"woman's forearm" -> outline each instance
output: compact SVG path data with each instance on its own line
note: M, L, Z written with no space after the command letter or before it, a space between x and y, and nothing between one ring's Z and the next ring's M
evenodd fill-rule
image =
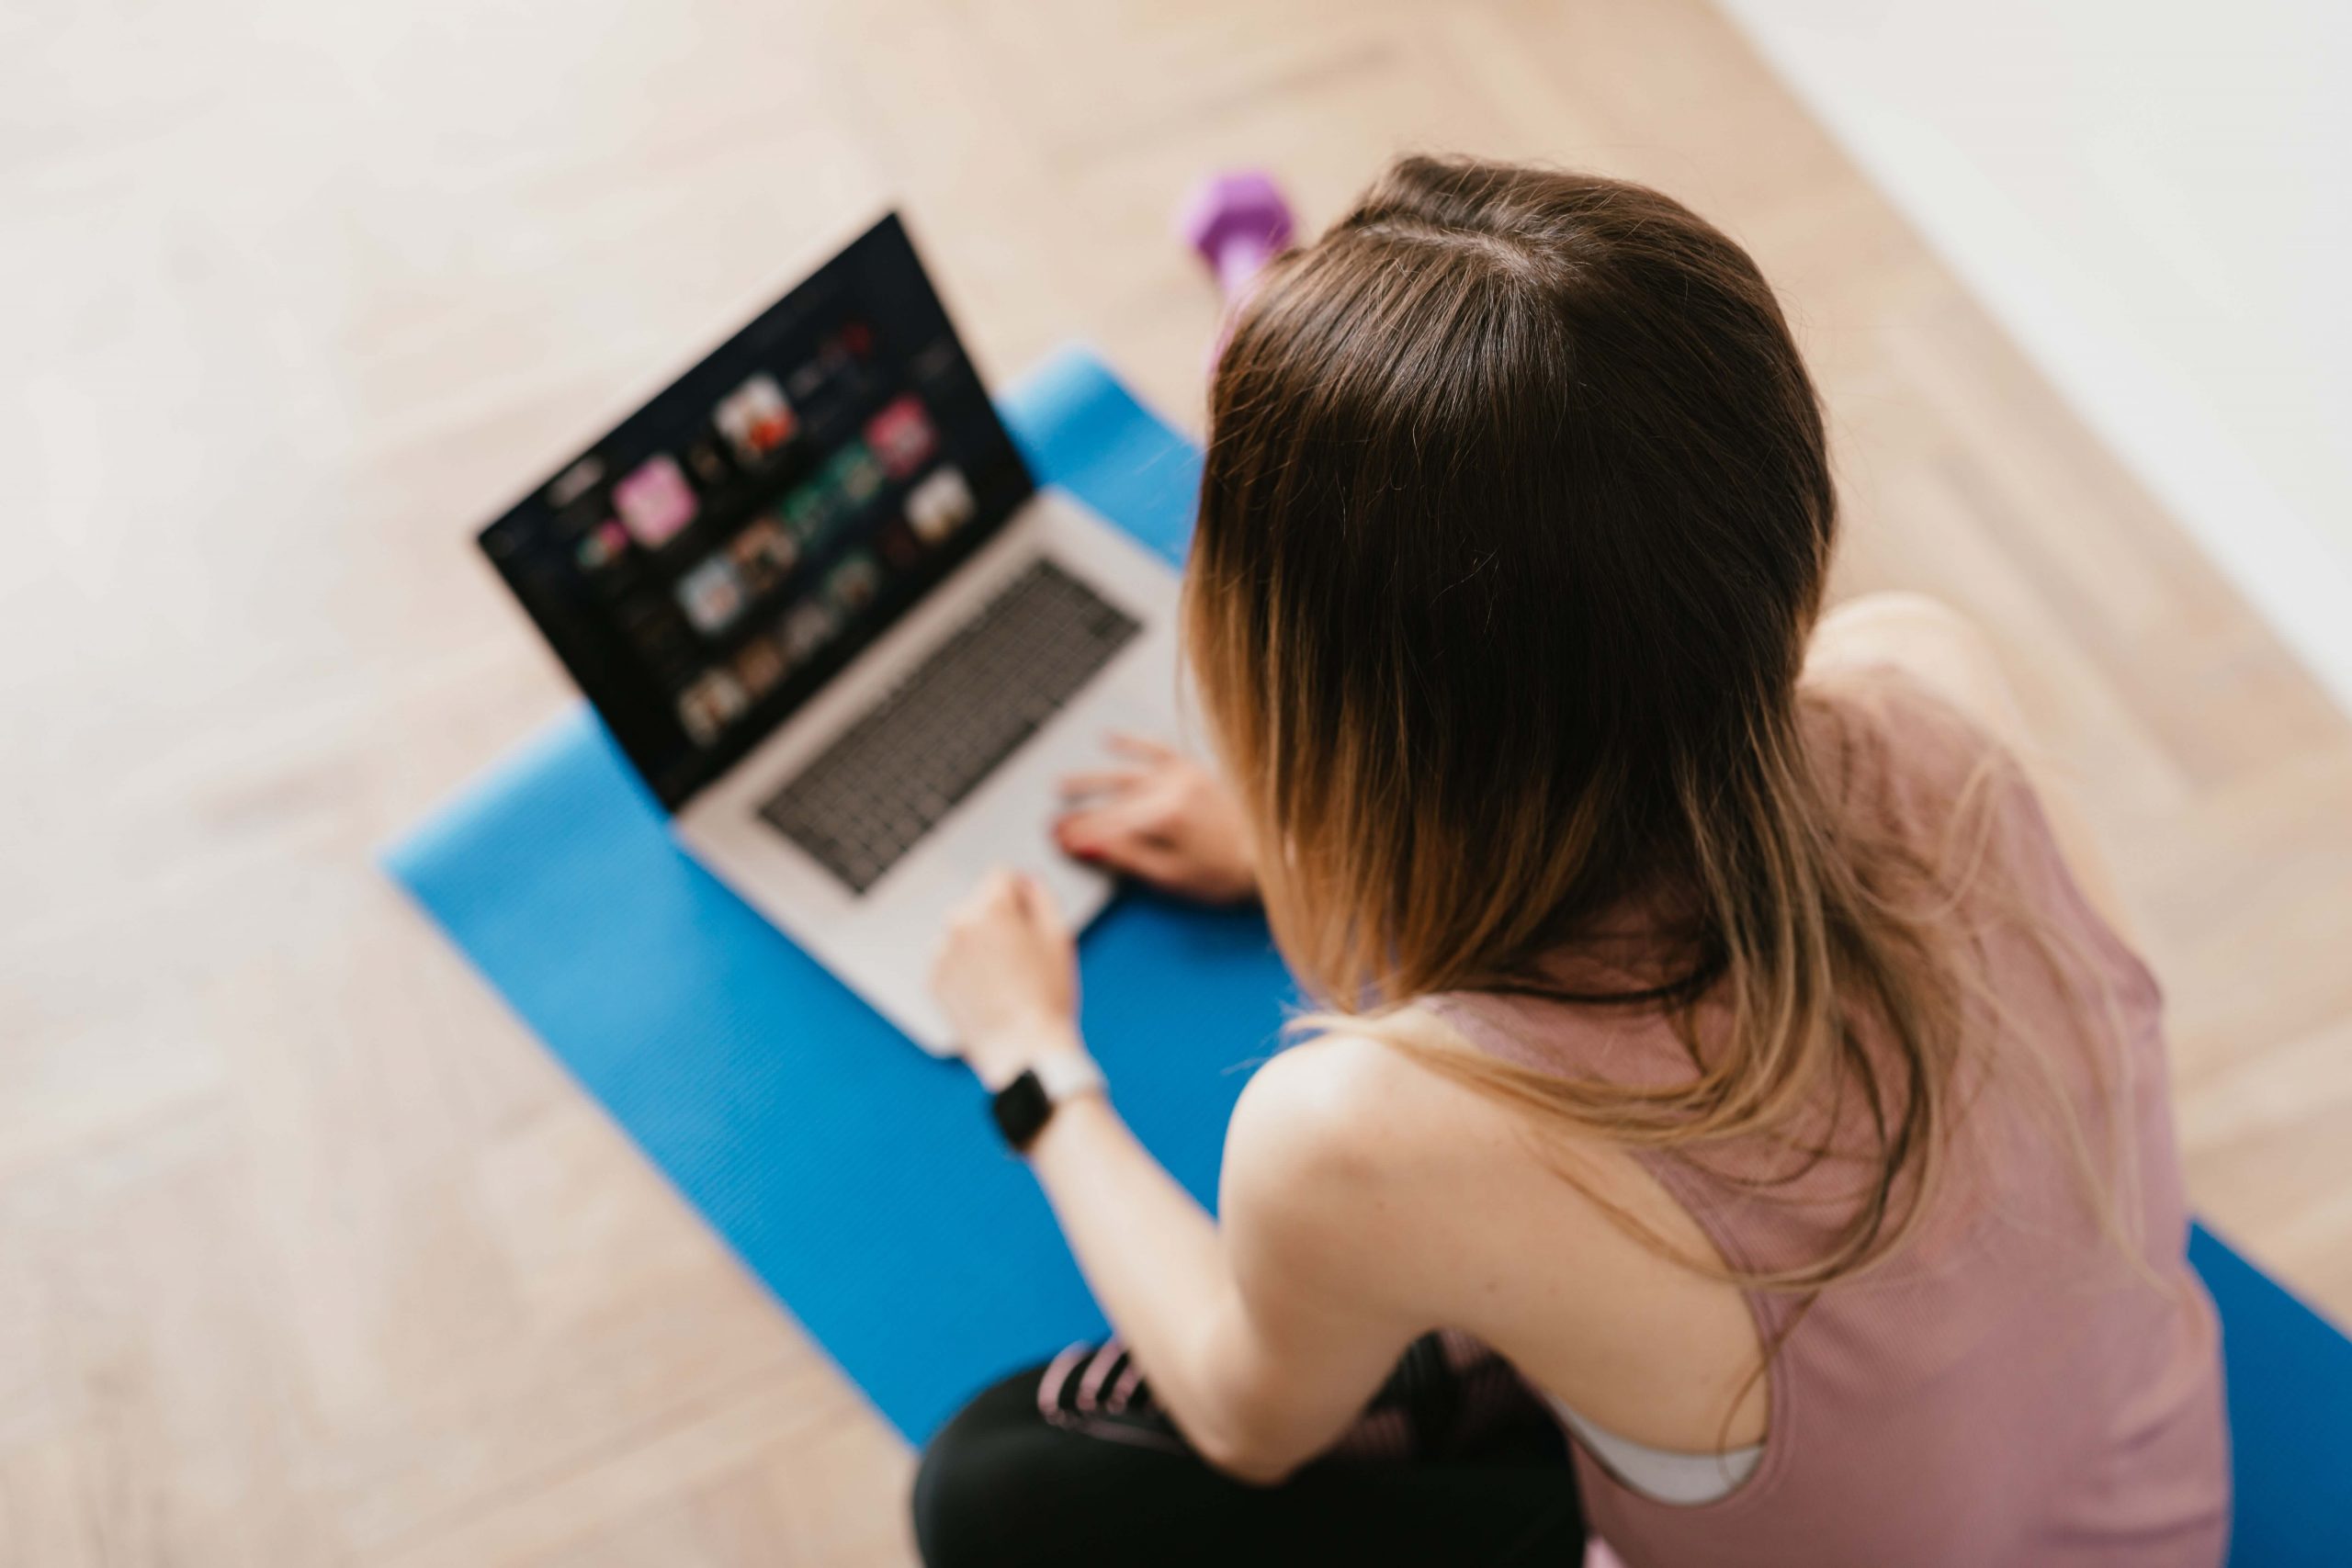
M1060 1107L1031 1148L1030 1158L1091 1286L1123 1337L1144 1354L1201 1321L1230 1287L1212 1217L1154 1160L1105 1100L1089 1095Z
M1411 1335L1395 1314L1370 1311L1350 1253L1366 1238L1341 1167L1322 1157L1324 1141L1293 1135L1298 1111L1264 1088L1287 1077L1270 1068L1255 1076L1228 1129L1222 1191L1230 1224L1222 1227L1148 1153L1103 1099L1078 1095L1057 1105L1026 1149L1083 1273L1166 1411L1204 1460L1245 1480L1272 1481L1329 1445L1373 1394ZM1054 1052L1078 1047L1075 944L1035 879L997 872L953 915L933 973L933 988L960 1038L961 1054L983 1085L999 1091Z
M1082 1271L1115 1329L1135 1352L1165 1400L1179 1394L1169 1380L1183 1377L1181 1351L1230 1287L1213 1218L1147 1151L1105 1099L1088 1095L1061 1105L1033 1145L1028 1156Z
M1239 1407L1230 1360L1238 1348L1230 1333L1238 1311L1236 1289L1214 1219L1150 1155L1105 1100L1090 1095L1060 1105L1028 1153L1084 1277L1152 1387L1154 1398L1204 1458L1239 1473L1271 1472L1248 1412Z

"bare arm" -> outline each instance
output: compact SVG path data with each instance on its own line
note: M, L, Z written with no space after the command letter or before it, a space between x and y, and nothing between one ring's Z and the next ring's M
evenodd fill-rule
M2136 942L2134 927L2090 822L2034 739L1994 642L1977 624L1939 600L1912 592L1881 592L1849 601L1824 615L1809 648L1804 677L1809 681L1832 681L1842 673L1882 665L1894 665L1927 687L2011 751L2026 769L2074 879L2105 921L2129 942Z
M1028 1152L1082 1272L1168 1414L1206 1461L1245 1481L1274 1482L1329 1446L1368 1401L1419 1326L1383 1308L1360 1274L1380 1247L1342 1158L1344 1119L1319 1116L1318 1078L1288 1055L1263 1067L1246 1091L1227 1134L1220 1227L1150 1156L1105 1100L1080 1098L1058 1108ZM984 1085L1001 1086L1046 1052L1077 1043L1071 942L1034 882L999 874L955 917L933 981Z
M1156 1399L1210 1464L1245 1480L1271 1483L1328 1448L1368 1402L1417 1330L1344 1287L1357 1253L1332 1243L1335 1232L1366 1239L1340 1215L1349 1196L1318 1165L1315 1132L1294 1122L1295 1088L1280 1058L1248 1090L1228 1134L1220 1229L1143 1148L1106 1102L1084 1100L1056 1115L1032 1150L1032 1162L1091 1287L1149 1381Z

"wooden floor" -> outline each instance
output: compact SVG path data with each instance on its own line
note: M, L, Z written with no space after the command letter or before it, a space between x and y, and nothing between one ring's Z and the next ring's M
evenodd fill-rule
M470 7L32 1L0 26L0 471L16 473L0 593L0 1561L11 1564L902 1564L908 1454L375 870L370 851L568 700L567 687L469 546L471 530L646 378L766 297L819 233L888 196L906 206L988 370L1008 376L1060 339L1089 338L1168 412L1196 426L1212 294L1166 231L1170 205L1205 167L1266 164L1320 220L1397 149L1441 148L1577 163L1662 184L1740 235L1785 290L1831 401L1852 524L1848 585L1925 585L1973 608L2010 639L2042 722L2116 852L2173 1000L2182 1122L2198 1204L2265 1262L2343 1314L2352 1305L2352 729L1715 15L1689 0L1552 5L1146 0L1035 3L532 0Z

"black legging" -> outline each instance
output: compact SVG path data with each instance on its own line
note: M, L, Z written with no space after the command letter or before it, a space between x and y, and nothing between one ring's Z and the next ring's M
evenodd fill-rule
M1347 1440L1276 1487L1255 1487L1227 1478L1193 1455L1152 1403L1117 1345L1074 1352L997 1382L972 1400L929 1444L915 1485L912 1504L918 1541L927 1568L1248 1568L1258 1563L1577 1568L1586 1535L1566 1440L1551 1416L1499 1360L1464 1352L1467 1341L1432 1336L1415 1346Z

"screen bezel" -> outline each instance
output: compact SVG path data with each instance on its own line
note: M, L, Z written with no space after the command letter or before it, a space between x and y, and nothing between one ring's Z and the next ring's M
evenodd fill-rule
M503 579L659 804L673 814L770 737L842 670L890 631L922 599L1003 529L1035 491L1035 479L1006 429L898 212L888 212L833 257L639 406L638 410L542 479L477 536L477 544ZM795 671L708 747L695 745L642 664L624 653L616 628L582 634L582 621L530 579L517 552L498 547L503 534L531 526L549 491L580 464L607 448L670 450L643 439L650 432L679 429L682 408L709 403L712 389L736 385L752 365L745 345L765 342L877 261L903 264L979 396L986 418L975 420L980 441L962 458L978 507L973 518L910 570L898 573L851 630Z

